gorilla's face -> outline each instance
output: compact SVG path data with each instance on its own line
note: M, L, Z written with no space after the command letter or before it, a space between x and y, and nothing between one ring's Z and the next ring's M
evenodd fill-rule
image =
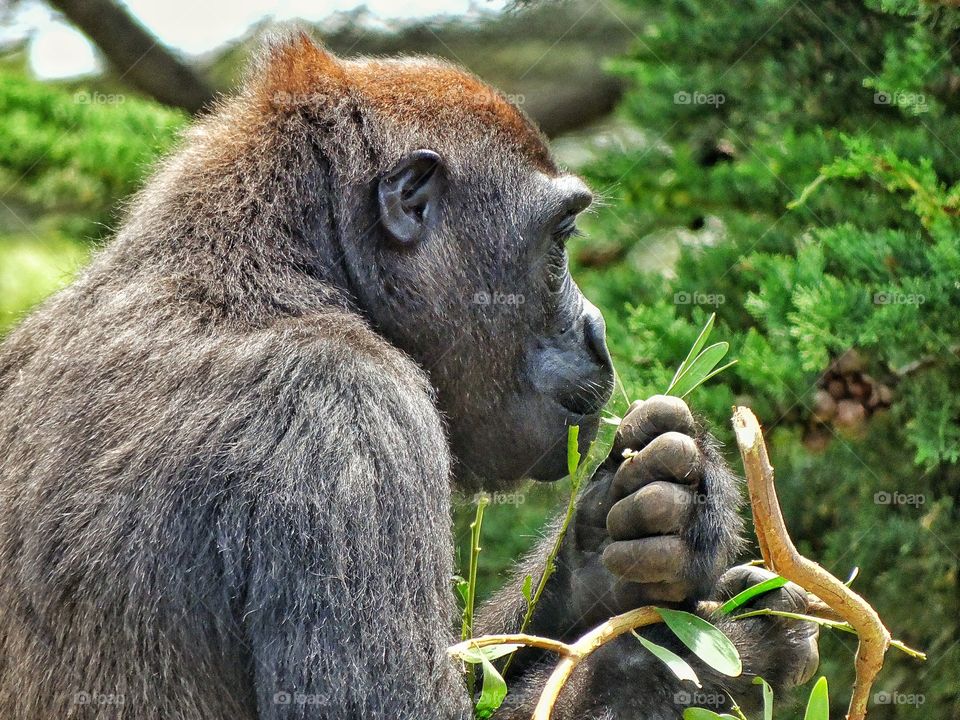
M460 484L501 488L528 477L548 482L565 476L568 426L580 425L581 451L595 435L601 411L612 393L613 373L601 314L582 294L568 272L565 243L576 231L577 215L588 207L593 196L580 179L522 166L452 170L437 153L419 151L408 156L379 182L378 201L386 248L379 260L389 295L378 300L389 310L378 318L381 332L423 364L437 390L439 404L445 415Z
M518 280L517 285L526 287L531 295L524 295L523 322L515 328L525 349L515 371L520 379L509 408L504 408L504 417L510 420L523 449L521 475L541 480L554 480L566 474L567 427L581 425L581 451L593 439L602 409L609 399L613 386L612 363L606 347L604 320L598 309L585 298L569 273L565 245L567 240L577 233L577 216L591 204L592 195L580 179L572 176L552 177L536 172L531 179L532 201L527 207L527 224L520 237L527 257L519 263L520 272L527 272L527 281Z

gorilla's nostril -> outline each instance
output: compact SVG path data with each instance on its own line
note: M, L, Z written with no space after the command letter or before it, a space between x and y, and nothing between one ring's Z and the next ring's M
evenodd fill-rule
M605 341L605 324L602 315L594 306L588 304L584 317L584 339L590 351L598 363L606 368L612 364Z

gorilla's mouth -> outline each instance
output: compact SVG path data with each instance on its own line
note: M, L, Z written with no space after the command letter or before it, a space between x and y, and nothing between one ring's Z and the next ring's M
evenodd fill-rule
M594 382L577 388L572 392L561 396L557 399L557 403L566 411L572 415L583 416L590 416L599 415L608 401L612 392L612 380L607 387Z

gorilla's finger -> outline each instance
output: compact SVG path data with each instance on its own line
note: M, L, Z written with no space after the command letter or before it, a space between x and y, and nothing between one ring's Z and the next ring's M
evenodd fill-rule
M694 440L690 436L671 431L657 437L639 453L622 463L616 473L613 483L614 498L620 499L651 482L663 480L696 486L702 473L702 463L701 454Z
M661 395L655 395L645 401L632 403L627 414L621 422L612 452L618 459L626 448L639 452L655 438L667 432L675 432L691 435L695 433L695 424L692 414L684 401L676 397Z
M789 582L781 588L762 594L751 601L748 607L756 609L767 609L802 614L806 612L808 606L806 592L795 583ZM762 567L742 565L727 570L718 581L717 589L719 598L727 599L752 586L775 577L774 573Z
M715 590L717 598L721 600L726 600L731 598L747 588L774 577L775 573L758 566L745 564L732 567L724 572L718 580Z
M650 483L616 503L607 515L606 524L610 537L615 540L635 539L655 535L677 534L687 524L695 503L694 491L689 487L670 482L657 481Z
M658 536L645 539L613 542L604 549L602 559L605 567L613 573L630 581L641 583L677 583L683 580L689 557L689 552L684 542L677 536Z
M670 583L655 583L643 585L644 600L644 604L661 603L667 602L676 603L682 602L690 596L693 590L692 584L685 581Z
M793 676L788 682L795 686L802 685L811 680L818 670L819 662L819 651L818 644L819 626L813 625L814 631L807 638L797 641L803 643L802 661Z

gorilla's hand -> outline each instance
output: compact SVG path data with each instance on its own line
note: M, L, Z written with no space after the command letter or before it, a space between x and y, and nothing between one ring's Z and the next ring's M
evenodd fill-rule
M720 459L709 436L698 434L693 416L682 399L665 396L656 396L634 403L621 424L612 451L579 501L575 522L562 559L568 563L571 598L580 622L586 625L641 605L696 600L705 597L736 552L740 527L737 484Z
M817 624L780 618L776 616L739 620L711 618L738 648L744 665L745 675L750 677L760 675L776 688L787 688L805 683L813 677L819 664L818 639L819 629ZM762 608L802 614L808 612L807 594L792 582L782 587L757 597L734 614ZM717 584L715 598L724 602L749 587L774 577L773 573L759 567L744 565L732 568L723 574ZM743 692L742 697L752 696L756 693Z

